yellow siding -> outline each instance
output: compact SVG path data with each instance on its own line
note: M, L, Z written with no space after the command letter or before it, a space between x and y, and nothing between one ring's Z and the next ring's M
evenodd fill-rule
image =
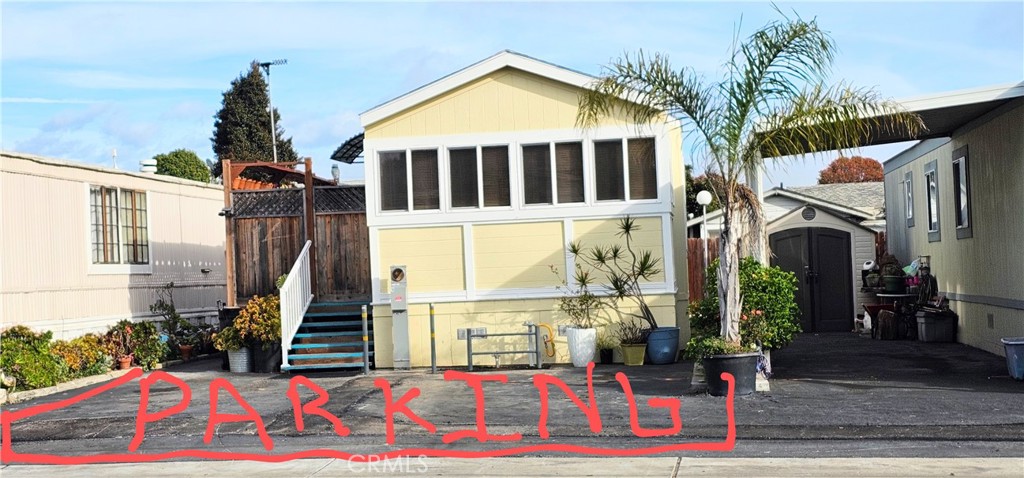
M465 290L462 227L437 227L432 228L388 229L379 231L380 270L377 275L381 278L380 290L389 291L389 282L390 265L405 265L409 272L408 287L410 293Z
M388 118L365 127L365 136L369 139L415 136L428 136L502 131L514 131L575 128L579 88L553 80L511 68L505 68L482 77ZM624 115L618 113L601 121L601 125L620 125L629 123Z
M608 246L619 244L625 247L625 241L617 235L619 231L619 219L606 219L600 220L575 221L573 226L574 234L574 240L586 249L596 246ZM653 257L659 261L660 273L652 277L651 282L660 282L664 280L664 272L662 230L662 222L660 217L650 217L646 218L634 218L639 229L633 232L633 251L650 250Z
M474 226L473 231L476 287L483 290L504 288L553 287L559 283L559 279L551 271L550 266L554 265L562 272L565 264L563 231L562 222L546 222L544 223L530 223Z
M466 366L466 340L457 340L457 329L471 327L486 327L488 333L525 332L526 328L522 324L528 321L546 324L555 331L555 357L544 356L544 363L569 363L566 338L557 335L557 325L566 321L559 313L554 299L525 299L444 303L435 304L435 324L438 366ZM426 367L430 365L429 307L425 304L412 304L409 308L410 359L412 367ZM374 307L374 343L378 368L392 368L392 324L390 307L385 305ZM648 296L648 302L660 326L676 325L676 302L672 294ZM526 343L524 337L496 337L473 342L477 351L489 350L500 351L525 349ZM602 315L600 328L612 331L621 319L615 310L607 310ZM524 354L502 356L501 365L528 364L528 359ZM485 355L476 357L474 364L494 366L493 357Z

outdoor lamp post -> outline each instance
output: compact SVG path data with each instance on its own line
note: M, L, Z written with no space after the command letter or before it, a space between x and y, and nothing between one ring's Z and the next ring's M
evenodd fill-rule
M332 176L334 180L335 185L338 185L340 182L340 169L338 165L339 164L333 164L331 170Z
M704 269L706 270L708 266L708 250L707 237L708 233L707 228L706 207L712 202L712 196L710 192L706 190L701 190L696 196L696 201L702 206L702 237L704 245Z
M283 65L287 63L287 59L279 59L269 62L265 62L259 63L259 66L263 68L267 76L268 105L271 123L271 133L273 156L273 162L277 163L276 136L276 126L274 118L274 113L272 105L272 101L270 91L270 66Z

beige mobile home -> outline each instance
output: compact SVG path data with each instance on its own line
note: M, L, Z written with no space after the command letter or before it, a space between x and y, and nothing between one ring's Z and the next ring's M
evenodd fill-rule
M937 277L939 289L959 316L957 341L1001 355L1005 353L999 338L1024 336L1024 256L1019 252L1024 239L1024 137L1024 83L935 95L903 102L906 108L922 115L932 136L884 163L886 206L888 212L887 243L892 253L906 263L920 256L929 256L932 274ZM880 137L879 142L901 139Z
M430 365L428 303L436 304L438 365L466 365L466 343L456 337L459 328L486 328L489 333L522 331L524 321L540 322L555 328L565 320L556 312L557 285L575 265L565 246L571 241L582 241L583 246L614 243L617 219L630 214L642 225L636 242L662 260L662 273L645 287L659 324L682 327L682 342L688 339L683 165L679 124L671 119L652 125L632 125L624 116L609 118L595 129L581 130L576 125L579 92L595 78L512 52L505 51L363 113L367 214L370 243L375 348L378 367L393 367L393 335L389 272L392 265L407 266L409 307L408 334L411 367ZM567 361L564 338L556 337L556 355L545 361ZM514 339L483 341L481 347L516 347Z
M147 320L153 318L148 306L156 300L155 289L173 281L177 308L185 317L214 320L217 315L217 302L225 297L223 220L217 215L224 203L221 187L165 176L124 171L5 151L0 158L0 228L0 322L4 327L21 324L40 330L53 330L55 338L70 338L89 332L100 332L120 319Z

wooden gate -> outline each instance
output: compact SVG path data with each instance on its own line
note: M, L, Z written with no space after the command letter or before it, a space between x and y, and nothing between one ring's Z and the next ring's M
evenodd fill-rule
M704 292L705 277L704 260L704 241L699 238L687 238L688 252L688 279L690 299L691 304L703 298ZM719 256L719 238L715 237L707 240L708 259L707 263L710 264Z
M369 238L366 223L364 187L358 186L315 186L311 195L303 188L287 188L233 191L226 187L230 199L228 231L233 251L229 251L229 272L235 272L229 279L229 305L244 304L251 296L276 293L276 279L289 271L307 239L313 242L312 280L314 284L314 301L370 300ZM306 227L307 217L315 224L310 234Z

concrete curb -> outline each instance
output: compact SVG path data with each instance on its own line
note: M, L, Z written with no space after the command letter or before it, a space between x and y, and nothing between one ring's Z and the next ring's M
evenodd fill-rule
M117 370L101 374L84 377L61 383L54 386L20 392L8 393L5 390L3 395L0 395L0 403L15 403L23 401L42 397L64 392L70 390L95 384L108 381L123 376L132 369L126 369L124 370Z
M10 393L4 389L0 389L0 404L14 403L47 396L78 388L92 385L108 381L122 376L137 366L124 370L115 370L101 374L78 378L49 387ZM151 370L158 370L187 362L179 359L159 363ZM190 362L219 358L219 354L207 354L202 356L191 358Z

